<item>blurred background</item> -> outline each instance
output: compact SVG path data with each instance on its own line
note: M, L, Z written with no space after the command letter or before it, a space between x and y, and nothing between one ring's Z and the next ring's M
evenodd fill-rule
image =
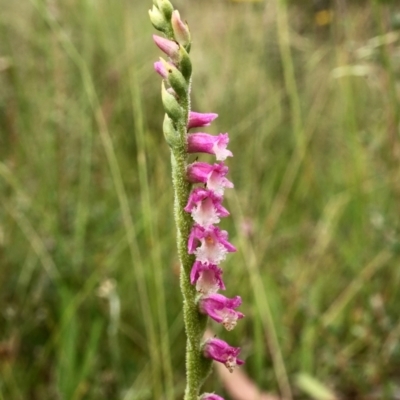
M210 323L216 335L241 348L246 364L240 369L263 391L295 399L400 399L400 267L400 134L400 2L350 0L314 1L176 0L174 4L190 25L193 39L193 111L219 113L208 133L229 132L234 158L227 160L235 189L227 192L225 205L232 213L222 224L239 250L223 263L228 296L241 295L246 316L230 334ZM147 18L151 0L0 0L0 355L0 400L95 399L182 399L184 387L184 339L172 205L169 151L162 134L163 111L160 96L160 79L152 69L160 54L150 36L156 33ZM235 400L215 372L206 382L205 389Z

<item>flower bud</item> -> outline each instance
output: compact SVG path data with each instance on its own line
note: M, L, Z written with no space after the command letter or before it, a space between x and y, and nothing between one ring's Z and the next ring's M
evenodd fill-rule
M173 7L169 0L157 0L157 5L159 9L166 19L168 21L170 20L172 15L173 9Z
M164 79L167 79L168 77L168 71L165 65L162 61L158 61L154 63L154 68L157 73Z
M179 66L182 73L182 74L186 80L187 81L189 81L192 73L192 66L190 58L188 53L183 46L179 46Z
M166 113L164 118L163 125L163 130L164 136L168 144L171 148L175 148L180 142L179 138L179 134L177 130L175 128L173 122Z
M161 62L163 62L165 67L166 67L168 74L167 78L168 82L174 91L181 97L186 97L187 95L188 89L188 85L184 77L180 71L172 64L170 63L165 62L167 61L161 59Z
M175 122L175 121L179 121L182 117L183 111L177 100L175 96L168 91L165 87L164 80L162 83L162 100L164 107L165 110L169 117Z
M160 49L162 51L167 55L170 57L173 62L179 62L181 56L180 53L180 47L181 47L177 42L161 37L162 36L153 35L153 39L155 43Z
M191 38L189 28L186 22L181 21L180 15L178 10L174 10L172 14L171 21L171 23L175 38L178 42L187 48L190 44Z
M149 12L150 21L156 29L163 32L167 30L169 26L168 22L165 19L163 15L158 9L155 5Z

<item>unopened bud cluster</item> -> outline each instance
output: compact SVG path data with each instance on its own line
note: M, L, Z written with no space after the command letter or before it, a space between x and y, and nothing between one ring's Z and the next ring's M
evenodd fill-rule
M194 256L194 263L190 267L190 284L194 286L197 292L196 301L199 313L204 314L221 324L228 330L232 330L239 319L245 316L236 310L241 304L241 297L228 298L217 292L225 289L220 264L228 253L237 251L228 240L228 233L217 226L221 219L228 216L229 212L222 204L225 189L234 187L226 177L229 168L224 164L225 159L233 155L227 148L229 136L226 132L215 135L202 132L189 133L190 128L201 128L209 125L218 115L213 113L198 113L190 110L190 91L192 67L189 55L191 40L190 32L187 23L182 20L178 12L168 0L153 0L153 8L149 12L151 22L156 29L164 33L165 37L153 35L154 41L167 57L154 63L154 69L163 78L162 89L162 100L166 114L164 120L163 129L166 140L174 154L204 153L214 155L217 161L213 164L198 161L188 164L185 161L183 178L194 186L185 201L184 211L191 214L192 227L187 238L187 251ZM201 345L203 356L222 363L232 372L236 365L240 365L244 362L237 357L241 349L232 347L225 342L216 338L210 338ZM204 400L224 400L216 395L207 393L198 398Z

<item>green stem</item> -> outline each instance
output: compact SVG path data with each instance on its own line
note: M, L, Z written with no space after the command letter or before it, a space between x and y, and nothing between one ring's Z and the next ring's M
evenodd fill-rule
M201 353L201 344L202 338L206 325L207 317L199 313L196 301L196 291L194 286L190 282L190 272L195 260L194 255L188 254L187 245L190 232L193 222L190 215L183 210L186 205L190 194L191 185L186 178L187 155L184 144L179 148L174 148L171 156L172 166L172 174L175 200L174 205L175 221L177 228L177 237L178 253L181 266L180 285L183 296L183 309L185 329L187 337L186 354L186 365L187 383L184 400L197 400L200 387L210 369L211 362L205 359Z

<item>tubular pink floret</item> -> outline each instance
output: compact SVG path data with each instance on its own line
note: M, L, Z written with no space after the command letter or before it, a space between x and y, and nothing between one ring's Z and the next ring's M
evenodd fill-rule
M206 264L213 264L217 265L226 258L226 253L231 252L235 252L236 248L232 244L228 242L228 233L213 225L206 228L196 224L192 228L189 238L188 245L188 250L189 254L196 254L196 260ZM199 242L201 246L198 246Z
M208 189L219 195L223 195L225 188L233 188L234 185L225 177L228 172L228 168L223 162L217 163L213 165L203 162L195 162L187 167L187 177L190 182L195 183L205 183Z
M198 399L201 400L224 400L223 398L219 396L214 393L205 393Z
M221 205L222 197L215 194L212 190L201 188L196 188L191 192L187 206L183 209L187 212L191 213L194 221L198 224L204 227L207 227L219 222L221 217L225 217L229 215L229 212Z
M231 347L227 343L220 339L214 338L210 338L204 343L203 348L203 353L206 358L209 358L222 363L227 367L230 372L233 372L234 368L238 365L244 364L243 360L237 358L240 352L240 348Z
M179 57L179 45L177 42L161 37L157 35L153 35L153 39L155 43L160 49L162 51L167 55L174 61L178 61Z
M190 280L192 285L196 284L196 290L204 295L206 295L217 292L219 290L225 290L225 286L222 277L222 270L217 265L211 264L204 264L199 261L195 261L192 268L190 276Z
M218 323L222 323L225 328L229 331L233 329L236 326L237 320L243 318L244 314L234 310L241 305L242 301L239 295L231 299L228 298L220 294L214 293L207 296L201 297L199 301L199 309L201 313L209 315L213 319Z
M209 126L213 120L215 120L218 116L218 114L212 113L201 113L190 111L189 114L189 118L187 128L188 129L200 127Z
M188 135L188 147L187 149L188 153L202 153L215 154L217 161L224 161L228 157L233 156L231 151L227 150L226 148L229 141L229 136L226 132L225 134L220 133L219 135L215 136L204 133L193 133Z

